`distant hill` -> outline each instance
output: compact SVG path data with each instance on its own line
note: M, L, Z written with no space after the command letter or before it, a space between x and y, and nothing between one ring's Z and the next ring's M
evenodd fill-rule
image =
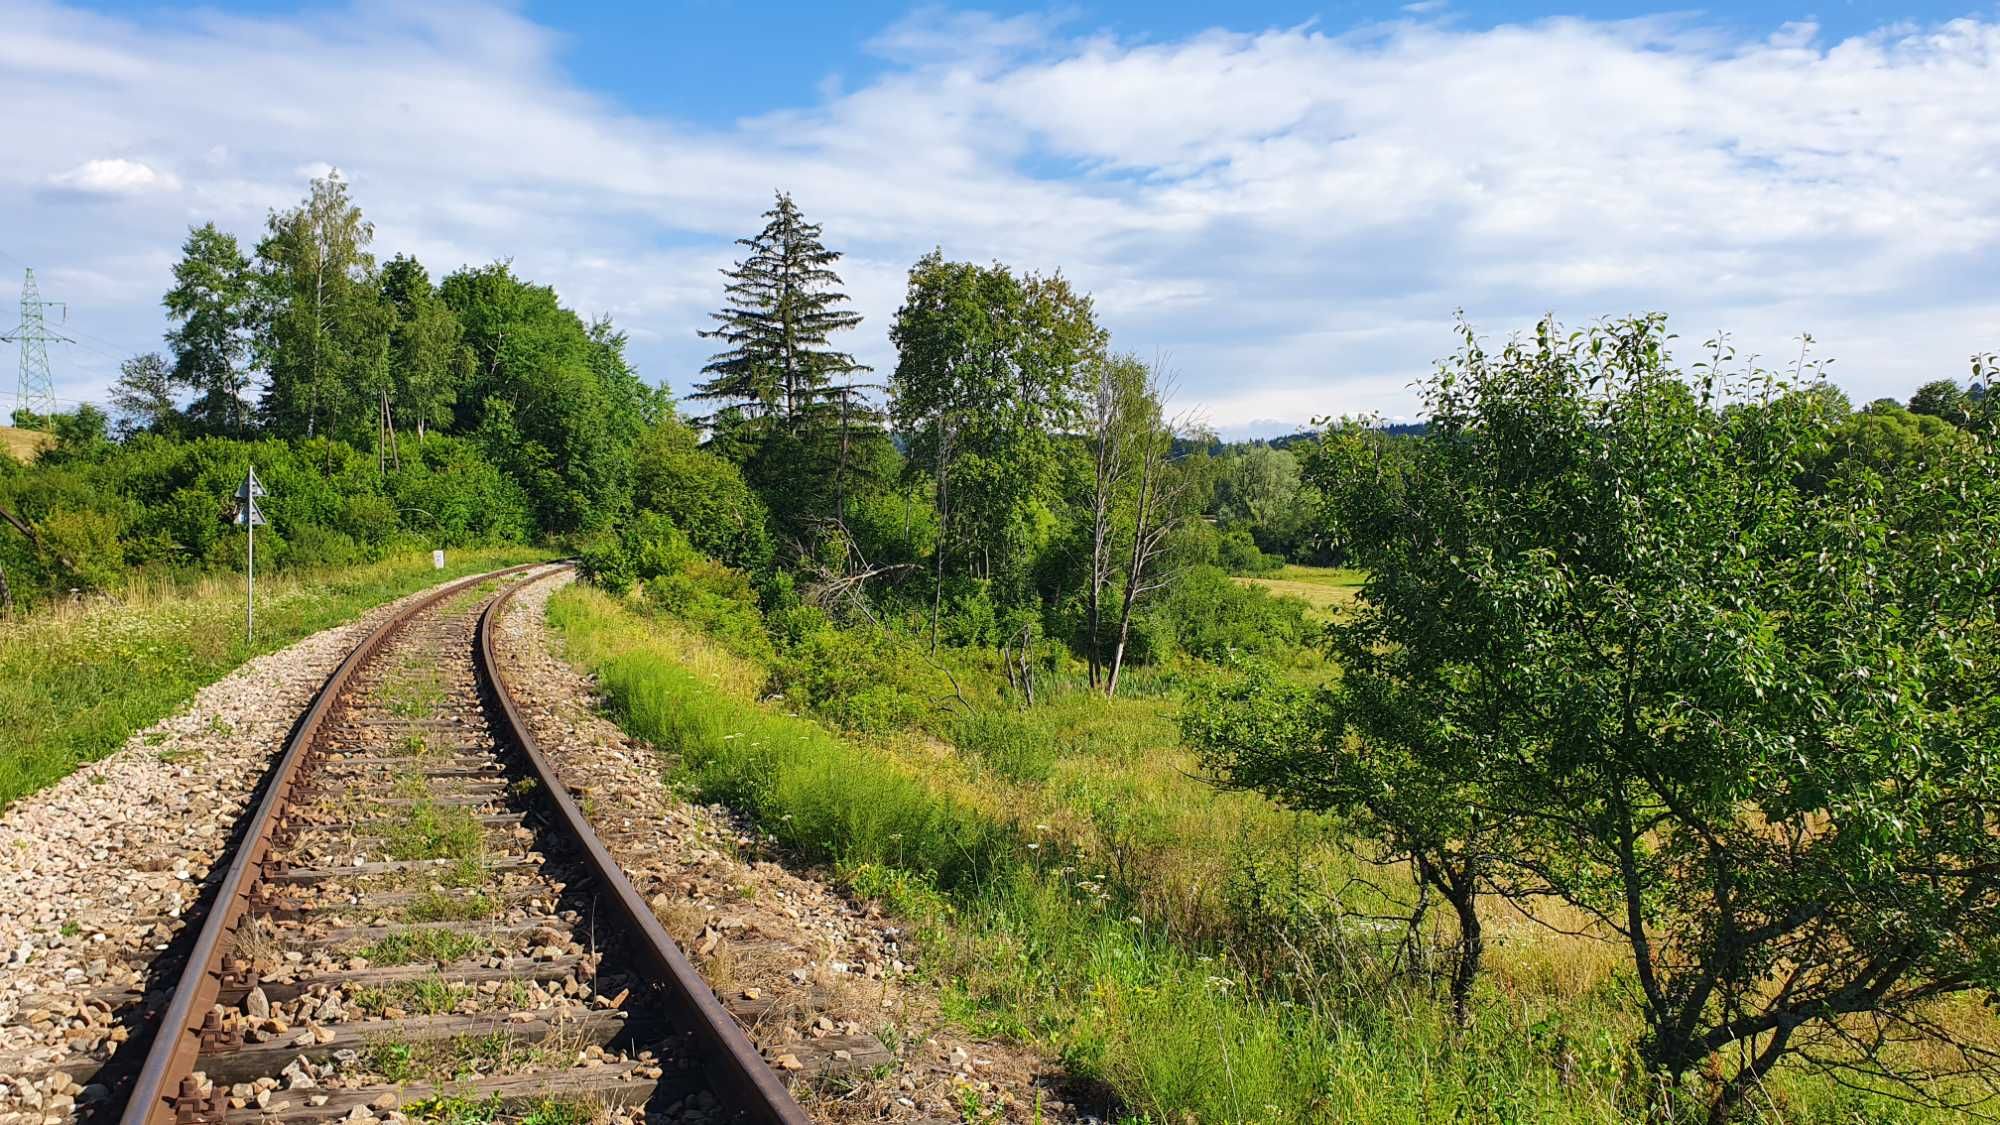
M0 453L24 462L32 460L37 452L53 442L52 435L39 431L25 430L7 426L0 426Z
M1322 431L1316 430L1303 430L1298 432L1266 439L1255 439L1236 441L1215 441L1208 444L1207 449L1210 454L1219 456L1228 451L1258 445L1267 445L1273 448L1283 449L1293 445L1312 441L1318 438ZM1390 424L1380 427L1382 432L1392 437L1409 437L1420 436L1428 430L1426 422ZM1175 441L1174 453L1178 455L1189 452L1197 447L1197 443Z

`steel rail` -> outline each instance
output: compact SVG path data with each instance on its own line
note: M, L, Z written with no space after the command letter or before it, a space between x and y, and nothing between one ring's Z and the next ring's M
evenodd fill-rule
M669 993L668 1021L693 1042L701 1065L720 1099L743 1120L760 1125L811 1125L811 1121L663 926L605 846L541 749L512 696L495 653L494 626L523 583L500 593L483 611L477 627L476 660L504 720L504 733L526 757L564 832L578 842L596 891L634 939L631 950L647 974Z
M223 988L223 959L250 904L252 892L270 851L280 814L290 800L301 762L310 751L325 720L353 674L401 627L442 601L479 583L521 572L542 564L528 564L470 577L443 587L406 607L357 645L327 679L289 736L283 752L247 824L245 834L209 908L122 1115L120 1125L172 1125L177 1119L176 1099L195 1092L185 1088L202 1047L202 1026Z

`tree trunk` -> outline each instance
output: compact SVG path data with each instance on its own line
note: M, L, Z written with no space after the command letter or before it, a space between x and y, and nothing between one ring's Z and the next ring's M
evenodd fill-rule
M14 603L10 588L5 575L4 568L0 568L0 618L12 617Z
M930 628L930 652L936 653L938 641L942 594L942 582L949 527L947 442L942 414L938 422L938 475L936 495L940 521L938 538L934 553L935 570L933 611Z
M1460 942L1455 960L1450 989L1454 1018L1460 1027L1468 1027L1471 1021L1470 994L1482 962L1484 947L1482 924L1476 911L1476 895L1468 878L1464 886L1464 893L1452 893L1448 895L1457 917L1460 931Z

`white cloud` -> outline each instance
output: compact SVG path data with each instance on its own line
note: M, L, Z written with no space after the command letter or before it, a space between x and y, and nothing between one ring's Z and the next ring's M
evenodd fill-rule
M379 250L414 252L436 272L505 256L587 312L609 312L630 328L641 369L684 389L706 352L698 338L737 237L754 229L774 187L787 187L847 257L844 275L867 321L849 346L884 374L893 364L886 337L908 263L927 249L1064 273L1094 294L1119 347L1173 356L1187 398L1224 429L1354 411L1411 412L1410 382L1451 346L1454 308L1499 335L1552 310L1568 321L1665 308L1689 341L1729 328L1743 350L1783 356L1809 330L1856 399L1902 394L2000 340L2000 25L1975 18L1829 41L1811 24L1728 34L1681 17L1609 22L1562 19L1483 30L1416 20L1333 34L1306 27L1132 42L1077 29L1064 13L1008 18L923 9L869 40L887 69L869 80L828 81L816 102L720 125L633 112L577 86L559 64L573 46L506 6L460 1L444 17L368 0L359 9L285 18L154 15L143 25L82 10L0 0L0 92L16 110L15 157L0 164L0 264L32 263L80 282L71 314L126 349L156 347L166 263L189 223L213 219L253 244L267 210L297 201L307 172L338 165L377 228ZM65 395L100 394L112 364L76 353ZM115 195L117 207L63 208L50 187Z
M89 160L68 170L48 177L51 186L69 192L90 195L126 195L173 190L179 185L173 174L157 171L145 163L119 158Z

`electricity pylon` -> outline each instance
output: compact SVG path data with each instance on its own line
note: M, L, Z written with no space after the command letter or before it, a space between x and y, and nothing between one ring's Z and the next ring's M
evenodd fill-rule
M44 310L50 306L60 306L66 322L66 302L41 300L32 268L27 268L20 299L21 323L13 332L0 336L0 341L18 342L20 346L20 372L16 398L16 410L26 410L41 417L42 428L53 429L53 416L59 411L48 360L46 344L50 342L74 342L47 330Z

